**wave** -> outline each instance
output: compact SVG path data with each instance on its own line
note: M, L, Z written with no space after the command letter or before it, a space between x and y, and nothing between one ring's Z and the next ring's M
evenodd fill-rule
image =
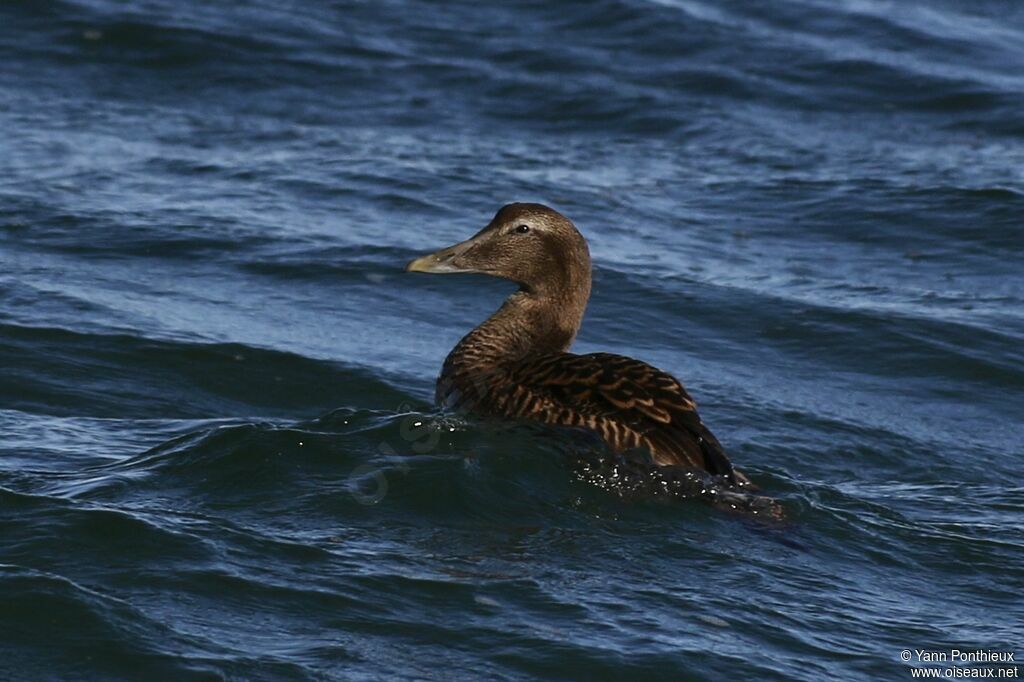
M85 468L79 475L49 477L51 494L120 505L161 505L202 515L223 505L256 510L255 518L292 518L318 526L364 517L368 508L387 500L386 513L400 517L489 521L512 516L525 522L564 521L566 507L587 507L618 499L631 503L658 499L701 500L730 511L783 513L770 500L730 493L711 478L676 467L654 467L640 459L612 456L595 437L585 432L550 430L537 425L476 423L444 414L340 409L312 421L286 425L270 423L220 423L178 436L134 457Z
M257 3L259 10L177 12L158 3L145 12L125 10L100 1L60 3L61 12L16 3L26 29L48 28L49 48L32 45L32 53L70 68L93 64L115 73L126 68L149 84L144 90L122 93L126 97L158 98L168 82L214 94L224 87L242 92L289 89L291 99L309 103L293 114L309 116L315 107L310 90L343 104L348 96L361 93L373 101L394 102L386 83L400 83L409 91L422 91L425 79L450 91L444 102L428 96L420 102L423 120L458 103L467 122L480 117L581 133L694 134L692 110L714 100L803 111L862 111L866 116L891 107L955 118L983 117L991 128L1019 132L1020 79L1006 66L1014 62L1012 28L960 10L880 12L858 6L825 7L812 2L786 2L767 12L749 7L723 7L708 2L607 0L597 3L570 3L556 12L536 3L514 12L511 7L449 8L450 20L462 19L477 37L459 39L415 13L399 14L373 6L292 8L286 12L268 3ZM973 28L969 35L949 29L955 23ZM532 31L513 30L528 21Z
M59 575L8 564L0 565L0 603L4 616L3 626L5 655L0 665L0 674L12 678L23 677L30 671L72 679L82 674L82 661L88 661L91 674L119 679L129 671L153 679L208 679L216 668L201 663L203 656L189 640L157 620L145 616L122 600L85 587ZM52 647L54 639L61 641L61 647ZM192 660L182 660L183 654ZM41 662L46 661L44 673Z
M41 414L148 419L221 418L231 416L274 416L306 414L359 400L365 405L397 405L410 400L408 395L379 378L379 374L333 362L310 359L295 354L234 343L209 343L163 340L127 334L89 333L61 329L0 324L0 364L9 366L16 381L0 384L0 401L9 408Z

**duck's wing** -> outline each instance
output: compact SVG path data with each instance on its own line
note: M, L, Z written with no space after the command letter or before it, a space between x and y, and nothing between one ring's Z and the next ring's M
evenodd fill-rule
M658 464L671 464L695 467L737 483L737 476L722 446L700 419L694 401L679 381L669 374L643 362L628 357L606 353L579 355L560 353L522 360L509 368L508 379L513 388L505 407L515 416L527 417L551 423L588 428L599 432L610 445L619 450L647 446Z

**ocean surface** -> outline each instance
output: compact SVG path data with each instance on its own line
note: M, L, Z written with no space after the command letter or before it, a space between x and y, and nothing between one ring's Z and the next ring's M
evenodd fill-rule
M436 679L907 680L920 662L901 660L902 650L1023 650L1024 637L1024 3L998 0L607 0L563 2L4 0L0 19L0 680L317 680ZM575 350L630 354L680 376L734 461L785 508L786 521L769 524L664 493L628 491L609 475L581 478L569 459L576 438L525 426L484 423L433 407L433 384L447 351L513 289L487 278L407 276L407 260L473 235L507 201L543 201L566 213L588 238L595 261L594 293Z

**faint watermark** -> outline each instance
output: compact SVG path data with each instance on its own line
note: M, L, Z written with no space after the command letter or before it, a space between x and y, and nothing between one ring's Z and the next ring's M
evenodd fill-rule
M373 505L383 501L389 490L388 473L408 474L412 469L406 458L411 455L428 455L439 447L444 430L444 421L435 417L429 417L414 410L413 404L402 402L395 411L404 415L398 425L398 436L400 440L397 447L386 440L381 441L376 448L376 455L399 460L396 465L388 467L367 463L355 467L348 477L351 494L360 504ZM442 390L441 399L465 407L491 402L501 408L509 397L506 392L497 387L507 386L508 374L502 369L498 368L478 369L463 378L458 391L453 388ZM456 427L448 425L448 432L454 432Z
M424 415L413 411L413 406L408 403L401 403L396 410L399 414L405 413L398 425L398 435L402 442L401 446L405 452L400 452L386 440L380 442L376 449L376 455L388 458L397 458L397 463L393 466L385 467L369 463L365 463L355 467L348 477L352 497L361 504L373 505L382 501L388 493L390 484L386 471L391 473L407 474L412 468L405 458L409 450L418 455L428 454L436 449L440 441L441 433Z

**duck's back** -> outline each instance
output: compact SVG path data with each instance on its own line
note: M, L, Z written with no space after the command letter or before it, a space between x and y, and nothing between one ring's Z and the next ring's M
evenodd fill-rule
M700 419L694 402L680 382L671 375L643 362L628 357L606 353L579 355L568 353L549 353L482 367L450 357L438 382L438 400L451 406L489 416L532 419L550 424L591 429L617 451L647 448L658 465L681 465L698 469L736 481L737 477L723 448Z

